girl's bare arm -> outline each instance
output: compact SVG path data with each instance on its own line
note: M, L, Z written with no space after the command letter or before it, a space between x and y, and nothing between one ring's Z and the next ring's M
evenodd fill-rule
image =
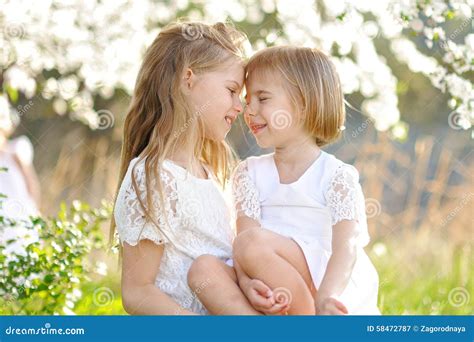
M356 239L357 235L356 230L356 221L344 220L333 226L332 247L332 254L329 260L326 271L318 291L317 302L321 303L325 300L332 296L337 296L341 294L347 285L356 261L357 253Z
M181 307L168 296L161 291L154 285L159 268L164 249L163 245L158 245L149 240L141 240L135 247L125 243L123 247L122 274L122 299L124 308L129 314L136 315L194 315L194 313Z

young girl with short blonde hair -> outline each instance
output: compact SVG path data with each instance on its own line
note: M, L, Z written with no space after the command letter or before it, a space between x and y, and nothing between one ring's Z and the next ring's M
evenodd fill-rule
M344 128L345 116L344 99L339 79L334 66L326 55L317 49L284 46L263 49L251 58L246 68L246 99L245 120L261 148L274 148L274 153L249 158L238 165L233 178L233 188L237 217L237 236L233 245L233 263L237 271L240 286L256 310L268 314L377 314L378 274L363 249L369 242L363 194L356 169L323 151L321 147L336 140ZM191 271L199 268L201 278L216 270L211 257L202 257L193 264ZM207 297L204 290L199 296L207 307L216 307L215 299ZM224 300L219 305L226 305Z

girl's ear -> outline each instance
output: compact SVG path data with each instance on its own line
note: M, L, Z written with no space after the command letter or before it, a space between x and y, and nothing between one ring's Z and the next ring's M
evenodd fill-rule
M190 90L193 86L195 82L196 76L192 70L193 69L187 68L186 68L184 72L183 79L184 84L183 84L185 87L185 89Z

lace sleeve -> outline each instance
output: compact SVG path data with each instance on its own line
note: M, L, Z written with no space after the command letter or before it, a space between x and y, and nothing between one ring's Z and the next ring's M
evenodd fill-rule
M150 189L154 189L152 196L152 207L150 212L154 220L148 220L142 207L140 204L139 197L146 206L146 192L144 163L140 163L134 170L130 167L124 179L116 201L114 213L118 233L121 243L126 242L133 246L137 245L140 240L148 239L157 244L164 244L170 242L169 233L176 220L176 207L177 195L176 182L173 176L169 171L162 169L160 175L164 193L164 203L160 202L156 181L150 182ZM139 192L138 195L133 186L131 177L132 169L135 175L136 183Z
M232 181L232 189L234 205L237 213L237 217L246 216L253 219L258 220L260 219L260 208L258 191L248 172L247 162L243 160L237 167L234 173Z
M353 167L349 165L341 165L336 171L329 184L326 195L327 204L331 213L331 220L333 226L343 220L354 220L359 223L363 223L365 215L364 202L362 191L359 182L359 176L357 170Z

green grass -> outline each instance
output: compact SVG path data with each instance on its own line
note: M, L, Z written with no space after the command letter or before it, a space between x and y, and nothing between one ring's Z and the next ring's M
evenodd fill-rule
M82 291L83 295L80 301L76 303L74 310L75 313L79 315L126 315L126 313L122 306L120 291L120 279L116 276L108 276L98 281L93 281L83 284Z
M474 313L473 293L472 262L472 250L468 244L461 246L455 246L440 240L429 238L418 238L401 241L392 241L388 243L374 243L367 250L378 271L380 279L379 298L379 307L384 315L468 315ZM76 305L75 312L80 315L121 315L126 314L121 305L119 275L109 276L99 280L84 284L82 298ZM97 305L98 300L94 300L94 291L104 287L109 288L113 294L113 300L107 300L105 305ZM452 297L451 302L449 298L450 292Z
M423 244L412 246L411 252L406 252L411 246L399 243L393 243L389 245L385 245L386 253L376 253L377 249L383 249L383 245L375 244L369 254L378 271L380 280L379 295L379 307L383 314L394 315L467 315L474 313L474 308L472 295L473 291L472 264L472 251L468 245L462 246L450 246L446 243L443 248L437 245Z

